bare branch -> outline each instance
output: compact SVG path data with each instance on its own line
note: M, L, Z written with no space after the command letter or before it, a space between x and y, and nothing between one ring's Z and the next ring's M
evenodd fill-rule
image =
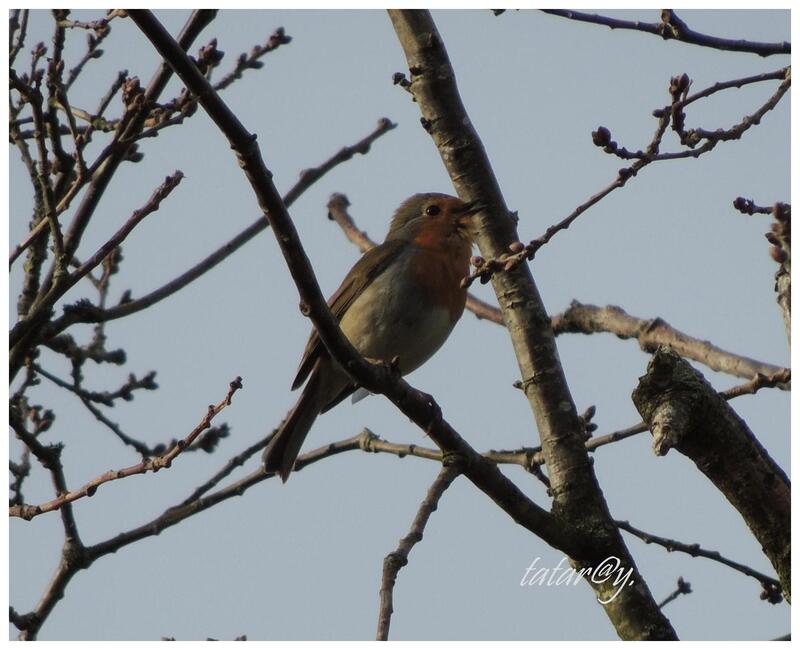
M493 276L492 282L515 352L525 393L534 416L549 470L554 511L584 548L579 554L569 554L576 566L590 568L609 556L617 557L637 584L637 589L623 589L613 607L605 606L606 613L622 638L653 639L673 639L676 635L669 622L659 610L610 516L585 446L585 430L566 381L548 316L529 268L523 264L512 271ZM482 143L463 104L445 46L428 11L416 10L389 10L390 17L406 56L411 79L411 90L422 115L421 124L430 134L460 197L465 201L479 200L488 207L475 215L478 222L476 242L482 254L488 257L498 256L519 240L514 220L509 213ZM599 600L608 603L608 587L592 584ZM622 611L636 612L636 616L621 616Z
M616 178L606 187L586 200L561 221L548 227L544 234L524 245L519 241L513 241L500 254L486 258L474 258L473 265L476 269L463 281L463 286L468 287L477 279L486 284L496 272L509 272L524 262L533 260L539 249L545 245L558 233L567 229L583 213L615 190L625 185L627 181L652 162L685 158L695 158L714 149L720 142L739 139L752 126L759 124L764 115L775 107L791 85L791 69L787 67L775 72L716 84L692 96L687 96L691 81L686 74L671 78L669 90L673 100L669 106L653 111L653 116L659 119L653 138L644 151L631 152L614 141L608 128L601 126L592 133L593 144L624 160L634 160L632 165L619 170ZM731 128L712 131L701 129L685 130L683 107L695 101L727 88L736 87L771 79L782 79L775 93L756 111ZM670 123L688 149L677 152L659 153L661 142ZM702 146L696 147L704 140Z
M700 362L713 370L749 379L759 374L772 375L782 372L783 368L729 352L718 347L709 342L694 338L676 329L660 318L643 319L632 316L619 307L612 305L601 307L573 301L567 310L551 317L552 326L557 335L564 333L578 333L591 334L601 332L611 333L622 339L636 339L644 352L653 353L660 345L668 345L684 358ZM788 386L783 385L783 389L788 390Z
M408 563L408 557L413 547L423 539L424 530L432 513L437 509L439 501L444 493L455 479L461 473L457 464L444 465L429 489L417 512L407 535L401 539L396 549L385 557L383 564L383 571L380 592L380 608L377 627L376 640L388 640L389 630L393 608L393 589L400 569Z
M723 82L718 82L677 102L677 107L679 110L696 101L707 97L723 90L735 88L738 89L746 85L772 80L776 80L781 81L785 80L790 72L790 67L786 66L769 73L764 73L747 77L739 78Z
M754 42L740 39L736 40L711 36L694 31L670 9L664 9L661 14L661 22L655 23L622 20L599 15L567 10L541 10L545 13L573 20L587 22L608 27L612 29L623 29L640 31L660 36L665 40L676 40L690 44L722 50L751 53L764 57L779 54L791 54L791 46L789 42L773 43Z
M676 590L674 591L661 602L659 604L659 608L663 608L681 595L687 595L692 593L691 585L681 577L678 577Z
M81 279L102 262L104 258L123 242L130 233L144 218L158 209L160 204L177 186L183 178L183 173L178 170L172 176L168 176L159 188L157 188L143 207L135 211L125 224L111 237L85 262L75 271L53 285L47 294L33 305L25 318L21 320L13 327L9 337L11 346L19 351L18 356L28 349L22 343L51 310L56 301L60 298ZM11 350L13 358L15 350Z
M241 54L238 58L235 68L218 82L214 84L214 89L218 91L226 88L242 76L243 72L248 69L260 69L264 65L260 60L263 56L277 49L282 45L290 43L292 39L287 35L282 27L278 27L263 45L254 46L249 54Z
M757 373L754 378L750 381L740 385L719 393L723 399L728 400L746 394L754 394L759 390L763 388L768 388L777 387L783 390L788 390L791 380L791 369L782 369L772 374L768 375Z
M79 489L71 491L64 491L55 499L40 505L17 505L9 508L9 516L30 520L41 514L59 509L81 498L93 496L101 485L131 476L151 472L156 472L163 468L169 468L176 457L193 442L204 431L210 428L214 417L231 404L232 395L242 387L241 378L237 377L230 385L227 395L218 404L209 406L206 415L196 427L183 439L179 441L173 448L163 455L148 459L140 463L123 469L106 472L87 483Z
M615 522L619 528L637 537L647 544L655 544L663 547L670 552L676 551L688 554L694 557L702 557L716 561L756 580L760 583L765 593L770 593L769 597L765 599L774 604L782 601L780 582L776 579L759 572L747 566L724 557L719 552L704 549L698 544L687 544L671 539L651 534L633 527L628 521L619 521Z
M235 252L259 233L267 228L269 224L262 216L214 252L179 276L161 287L140 298L128 301L106 310L79 311L74 310L55 321L51 331L57 334L76 322L103 322L124 317L147 308L172 295L206 273ZM284 197L284 203L288 208L310 187L325 174L357 153L366 154L374 141L396 126L386 118L382 118L374 131L355 144L343 148L336 154L319 166L305 171L297 182Z
M653 435L653 447L656 455L664 455L673 447L694 462L698 468L728 500L743 518L778 574L787 601L791 596L790 483L785 473L770 456L744 422L700 374L670 348L662 347L657 350L648 365L647 374L641 377L632 395L634 404Z
M9 67L13 66L16 57L23 46L26 38L29 13L28 9L14 10L9 20ZM13 40L16 34L16 41Z
M133 391L141 389L148 390L154 390L158 387L154 380L156 374L153 370L140 379L131 373L125 384L115 391L89 391L65 381L43 369L40 365L33 363L32 367L40 374L58 386L74 393L82 399L103 404L110 407L114 407L114 401L118 399L129 401L133 399Z
M791 68L785 68L785 76L772 96L753 113L744 117L742 121L727 129L718 128L713 131L701 128L685 130L683 122L683 114L679 113L681 102L675 102L670 108L673 115L673 128L679 134L681 143L691 149L687 151L661 154L654 159L659 160L671 160L682 158L696 157L712 149L720 142L740 139L744 133L752 127L759 124L764 115L775 108L781 99L791 86ZM695 149L703 140L707 141L699 147Z
M14 429L16 435L38 460L42 466L50 472L55 494L60 495L67 492L66 481L61 458L62 445L43 445L38 439L38 434L31 433L25 428L21 404L11 404L9 419L10 426ZM65 546L73 549L78 549L82 547L77 525L71 505L67 503L60 513L65 535ZM40 432L46 430L52 422L53 416L46 413L44 420L40 420ZM24 508L24 505L15 505L10 508ZM38 419L38 414L32 413L33 417Z

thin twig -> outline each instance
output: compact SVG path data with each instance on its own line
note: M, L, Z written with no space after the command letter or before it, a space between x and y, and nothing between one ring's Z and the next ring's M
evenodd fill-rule
M774 208L771 206L768 207L756 205L754 201L740 196L733 201L733 207L743 214L751 215L756 214L772 214Z
M775 107L791 86L791 69L787 67L773 73L718 83L692 96L687 96L691 81L686 74L671 78L669 89L673 103L652 113L659 120L655 133L645 151L632 152L614 142L608 128L602 126L592 133L593 144L624 160L634 160L633 165L619 170L617 176L610 184L577 207L564 219L548 227L544 234L524 245L520 242L511 242L507 252L492 258L473 258L474 269L461 284L468 288L477 278L483 283L488 282L494 273L511 271L525 261L532 261L539 249L551 241L556 234L565 230L583 213L615 190L624 186L630 178L635 177L645 166L657 161L696 158L712 150L721 142L738 139L753 126L759 124L764 115ZM737 124L727 129L708 130L700 128L685 130L682 108L688 104L723 89L763 81L769 79L783 79L775 92L761 107ZM684 151L661 153L659 149L666 129L670 122L680 137L681 143L687 147Z
M160 204L177 186L183 178L183 173L177 170L172 176L168 176L162 184L154 192L142 208L135 211L125 224L100 247L94 254L75 271L71 273L60 283L53 285L52 289L39 301L32 306L26 318L20 321L15 325L10 334L10 343L13 347L29 332L40 317L52 308L56 301L81 279L102 262L105 257L125 240L130 233L144 218L159 209Z
M114 407L114 401L118 399L129 401L133 398L133 391L138 389L151 390L157 389L157 385L154 381L155 371L150 372L139 380L135 375L130 374L126 383L117 390L99 392L86 390L79 386L71 384L64 380L43 369L40 365L35 363L31 365L38 374L43 376L58 386L65 389L86 400L103 404L110 407Z
M393 608L393 591L399 571L408 563L408 557L413 547L423 539L424 530L432 513L437 509L439 501L444 493L462 471L456 463L443 466L427 493L418 510L407 535L401 539L396 549L385 557L383 563L383 571L380 592L380 604L377 629L376 640L388 640L389 630Z
M659 604L659 608L663 608L681 595L687 595L692 593L691 585L679 576L676 589Z
M177 456L185 449L190 446L201 433L211 427L212 420L226 407L230 405L233 394L242 387L241 378L237 377L230 385L227 395L216 405L210 405L206 414L199 424L183 439L178 441L171 450L160 456L147 459L135 465L118 470L108 471L92 480L77 490L63 492L55 499L40 505L17 505L9 508L9 516L30 520L41 514L59 509L81 498L93 496L100 486L109 482L135 475L158 471L163 468L169 468Z
M510 244L507 252L496 258L478 258L473 261L475 270L461 282L463 286L468 287L477 279L486 284L496 271L511 271L526 260L533 260L538 250L552 239L556 234L569 228L574 221L591 207L615 190L625 186L629 179L634 177L658 155L661 143L669 123L669 114L660 116L657 126L644 154L630 166L619 169L616 177L611 183L578 206L565 218L547 228L544 234L525 245L518 241ZM600 127L592 134L593 142L598 146L604 146L610 139L610 134L605 127Z
M109 10L105 18L90 23L86 23L84 28L92 30L95 34L87 34L87 49L80 61L70 70L66 84L66 88L69 89L79 76L89 60L99 58L103 52L99 48L105 38L110 34L111 29L109 22L115 18L124 16L124 10L114 9L116 10ZM74 28L79 25L74 21L65 21L64 27Z
M263 45L258 45L254 46L249 54L242 53L238 58L235 68L218 82L214 84L214 90L219 91L224 89L241 77L243 72L248 69L258 69L262 67L264 63L259 60L267 54L277 49L282 45L290 43L292 39L287 35L282 27L278 27Z
M235 252L259 233L266 229L269 224L262 216L211 254L177 277L155 290L137 299L129 301L106 310L72 311L54 321L50 336L58 334L76 322L88 323L115 320L146 309L177 292L212 269ZM343 148L333 156L317 167L308 169L301 173L300 178L283 198L285 206L289 207L308 189L325 174L357 153L366 154L374 141L394 128L395 124L387 118L381 118L372 132L354 144Z
M60 226L56 218L54 193L51 180L51 171L47 145L45 140L47 129L43 107L43 97L39 89L41 77L37 76L32 87L21 82L13 69L9 69L11 86L18 90L31 107L35 128L35 138L38 155L38 162L37 179L44 212L44 220L50 228L57 270L63 274L64 268L64 242Z
M54 490L58 496L68 492L61 458L62 445L44 445L38 440L38 436L30 432L25 428L20 410L11 405L9 421L17 436L38 460L42 466L50 472ZM60 511L61 518L65 536L65 545L78 549L82 548L77 524L71 504L66 503ZM23 504L11 506L11 508L26 508Z
M789 42L771 43L749 41L741 39L729 39L711 36L690 29L686 23L678 17L674 10L664 9L661 15L661 22L649 23L616 19L595 14L591 14L569 10L541 10L545 13L573 20L587 22L608 27L612 29L624 29L644 32L660 36L666 40L676 40L687 43L721 50L752 53L763 57L779 54L791 54L791 46Z
M790 71L790 67L786 66L769 73L764 73L747 77L739 78L723 82L718 82L708 87L703 90L688 96L677 103L677 108L681 109L696 101L707 97L721 91L734 88L738 89L746 85L772 80L784 80Z
M9 44L10 48L9 55L9 67L13 66L16 57L24 44L27 33L29 10L28 9L14 10L19 13L12 14L9 27ZM13 37L16 32L17 36L16 41L13 41Z
M786 367L768 375L757 373L751 381L745 383L720 392L720 396L727 400L747 394L754 394L762 388L770 388L777 387L783 390L789 390L791 379L791 370Z
M768 599L771 603L775 604L782 601L780 581L755 570L747 566L724 557L717 551L713 551L701 548L699 544L687 544L671 539L651 534L633 527L628 521L616 520L616 525L621 529L639 538L647 544L652 543L663 547L670 552L676 551L688 554L694 557L702 557L713 560L757 580L765 591L772 595Z

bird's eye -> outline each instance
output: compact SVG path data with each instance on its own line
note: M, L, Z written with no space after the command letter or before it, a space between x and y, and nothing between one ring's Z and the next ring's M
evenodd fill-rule
M441 209L438 205L432 204L434 205L429 205L425 210L425 214L429 216L434 216L438 215L441 211Z

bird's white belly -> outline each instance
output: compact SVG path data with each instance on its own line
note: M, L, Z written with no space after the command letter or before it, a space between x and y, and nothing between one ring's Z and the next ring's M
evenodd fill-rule
M343 332L361 354L368 358L389 361L398 356L400 372L404 374L410 373L430 358L442 345L455 325L451 320L449 309L421 298L419 292L404 289L403 283L392 284L382 275L374 280L346 311L340 323Z

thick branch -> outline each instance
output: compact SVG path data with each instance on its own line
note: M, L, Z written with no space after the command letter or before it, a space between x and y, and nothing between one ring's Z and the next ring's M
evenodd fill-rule
M584 432L561 367L549 318L527 265L522 265L506 273L494 274L492 281L519 364L523 387L534 414L550 472L555 513L569 527L571 536L583 546L583 552L571 557L581 567L597 566L604 558L615 556L627 568L632 569L637 589L623 589L618 598L609 600L608 585L592 585L621 638L656 639L675 638L675 633L650 594L609 514L584 445ZM428 11L390 10L390 17L406 56L411 76L409 88L421 111L423 127L431 134L460 197L467 201L478 200L489 207L480 213L477 243L484 257L497 257L519 239L482 144L461 101L455 79L444 45Z
M702 363L713 370L748 379L760 374L769 375L781 372L783 368L723 350L710 342L694 338L676 329L660 318L642 319L630 315L619 307L611 305L603 307L573 301L567 310L552 317L553 328L557 334L566 333L579 333L590 334L600 332L611 333L622 339L636 339L642 350L648 353L654 352L659 346L667 344L683 357ZM789 386L781 386L787 391Z
M653 446L658 455L666 454L672 447L689 457L740 513L774 567L780 579L787 602L791 598L790 531L791 498L789 478L772 459L743 421L705 379L675 352L666 347L658 349L649 364L647 374L641 378L632 396L634 403L653 434Z

